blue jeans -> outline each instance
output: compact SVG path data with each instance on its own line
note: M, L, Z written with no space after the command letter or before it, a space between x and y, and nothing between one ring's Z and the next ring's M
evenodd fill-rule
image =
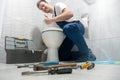
M66 37L61 45L59 49L59 57L60 61L67 61L65 60L69 61L70 60L74 60L78 58L82 55L88 54L89 52L88 47L83 36L83 35L85 31L83 24L79 21L74 21L70 22L60 21L62 22L57 22L57 24L63 29L63 33L67 36ZM80 51L76 51L72 52L71 50L75 44L78 48L79 50Z

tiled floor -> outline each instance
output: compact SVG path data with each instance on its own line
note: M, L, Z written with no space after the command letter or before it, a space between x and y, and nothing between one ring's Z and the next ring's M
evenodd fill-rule
M23 75L25 76L21 75L22 70L23 71L32 71L32 68L22 68L18 69L16 65L17 64L10 64L0 63L0 80L120 80L120 65L116 65L100 64L96 64L95 68L91 70L85 70L87 69L79 70L81 69L73 70L72 74L68 74L54 75L48 75L44 73L45 74L41 73L43 74L38 73L40 74L35 74L27 76Z

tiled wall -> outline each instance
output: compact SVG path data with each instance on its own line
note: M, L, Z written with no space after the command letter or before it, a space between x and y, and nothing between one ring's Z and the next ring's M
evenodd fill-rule
M22 36L24 38L31 39L33 40L35 44L37 49L41 49L44 48L40 45L42 45L41 38L41 28L45 26L42 22L43 22L43 18L44 16L42 12L38 10L38 7L37 9L36 4L38 0L6 0L6 2L4 6L5 8L4 12L5 14L3 15L2 32L2 37L0 41L0 61L5 62L6 56L6 54L4 50L4 37L6 36L17 37Z
M119 25L120 17L119 19L120 13L119 8L120 10L119 0L108 0L110 1L104 0L94 0L96 1L92 4L89 4L85 2L91 0L51 0L47 0L52 2L50 3L53 4L59 1L66 3L71 9L74 13L74 18L79 19L81 19L81 16L86 13L90 14L89 15L89 34L90 38L86 40L89 46L93 51L96 55L98 60L120 60L119 55L120 57L120 48L119 50L120 44L120 38L119 34L120 30L119 28L120 24ZM36 2L39 0L6 0L4 16L3 15L4 19L2 25L2 37L0 41L0 61L4 61L5 59L4 43L4 36L15 36L13 37L23 36L24 38L33 39L36 45L37 49L41 49L42 48L41 37L41 28L47 26L42 23L44 17L44 13L43 13L37 9L36 4Z
M120 25L119 23L120 19L119 17L120 15L120 10L119 12L120 7L119 3L120 1L118 0L108 0L110 1L102 0L96 0L96 3L95 4L90 6L89 10L90 14L90 23L91 41L92 47L95 53L98 55L99 59L110 60L120 60L119 55L120 57L120 49L119 51L120 43L120 27L119 29Z
M67 4L74 12L75 16L75 18L80 19L80 18L83 14L88 13L89 17L89 36L90 38L86 40L89 46L93 51L96 55L98 60L120 60L120 49L119 51L120 43L120 24L120 20L119 15L120 17L120 10L119 12L120 7L119 3L120 1L118 0L108 0L110 1L104 0L76 0L72 1L66 0L61 0L61 2L63 2ZM60 0L52 0L53 3L55 3L59 1ZM87 2L88 1L90 2Z

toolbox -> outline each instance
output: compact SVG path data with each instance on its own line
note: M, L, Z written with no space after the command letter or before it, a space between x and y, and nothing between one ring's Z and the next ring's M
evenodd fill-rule
M36 50L35 44L34 44L32 40L26 39L18 39L20 38L6 36L5 39L5 44L6 58L6 62L7 64L18 63L25 63L40 62L41 61L42 51L40 50Z

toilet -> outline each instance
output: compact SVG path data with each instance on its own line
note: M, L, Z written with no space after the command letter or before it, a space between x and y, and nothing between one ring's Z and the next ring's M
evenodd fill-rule
M63 42L64 36L62 29L55 27L47 27L43 29L42 32L42 37L43 41L47 47L48 48L47 55L47 61L59 61L58 50L62 42Z

